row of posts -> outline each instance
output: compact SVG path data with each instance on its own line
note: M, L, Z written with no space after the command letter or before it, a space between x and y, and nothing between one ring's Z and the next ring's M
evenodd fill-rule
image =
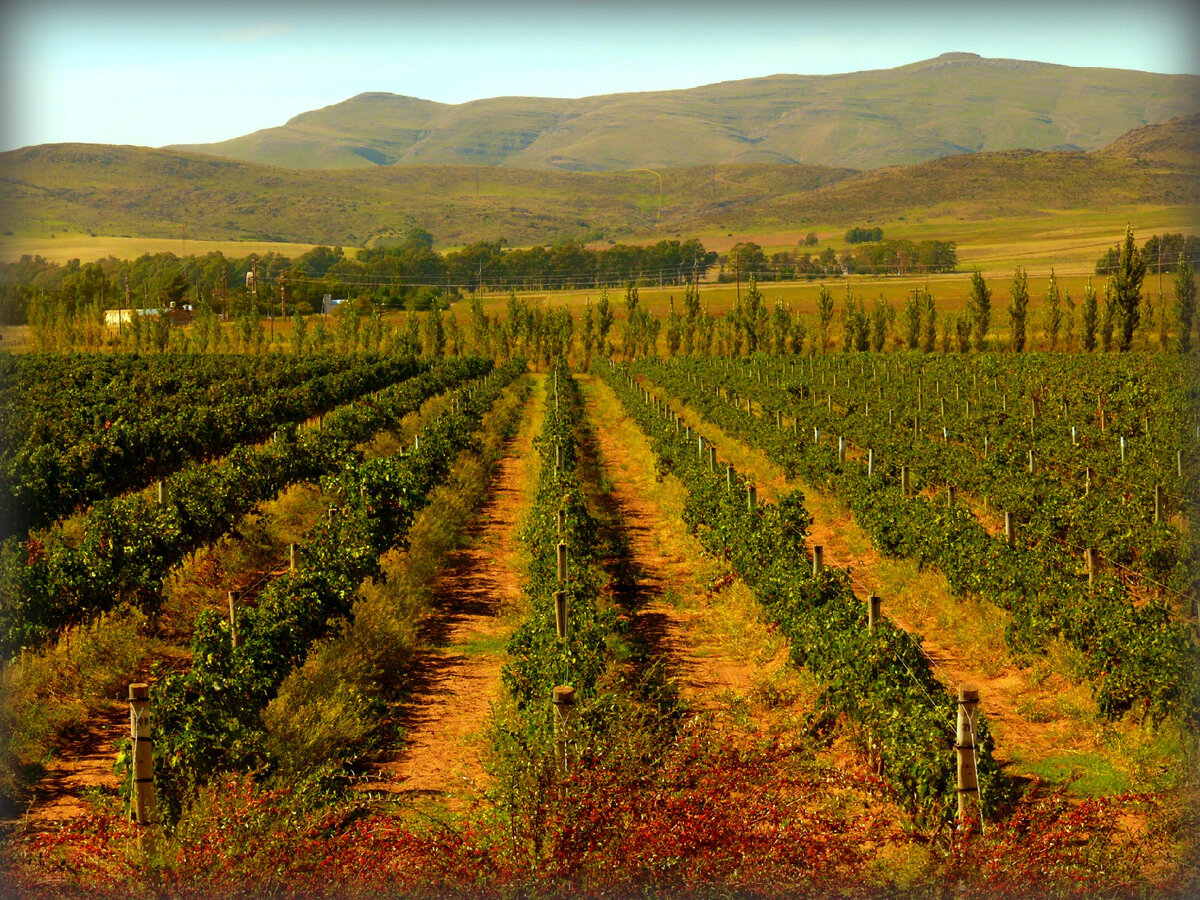
M973 794L978 808L979 794L976 760L975 727L978 712L979 692L972 686L959 687L956 743L957 769L958 817L960 821L966 816L968 798ZM871 592L867 605L869 631L874 631L881 618L881 599ZM698 435L697 448L702 460L707 450L709 468L712 472L717 470L717 454L715 445ZM820 577L824 569L823 545L812 545L812 573L814 578ZM755 511L757 503L756 485L751 481L747 486L747 504L750 512ZM1011 513L1005 513L1006 538L1011 545L1015 538L1014 519ZM735 486L735 471L732 463L726 463L726 485L731 491ZM838 436L838 459L843 463L846 458L847 443L844 436ZM907 494L909 490L909 468L904 465L901 469L902 490ZM874 474L874 451L868 448L867 455L868 477ZM956 503L956 487L947 485L947 498L950 505ZM642 395L658 409L659 401L644 391ZM1093 549L1089 554L1089 578L1091 574L1095 554ZM782 428L782 413L776 411L776 426ZM818 428L814 428L814 441L819 442L820 433ZM677 428L680 424L678 417L673 417ZM691 437L690 426L687 430L687 439ZM752 409L748 400L748 410Z

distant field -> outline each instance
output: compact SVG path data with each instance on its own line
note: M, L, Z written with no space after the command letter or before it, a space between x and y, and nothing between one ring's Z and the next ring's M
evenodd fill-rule
M130 259L149 253L170 252L180 256L190 254L200 255L219 251L226 255L243 257L253 253L263 254L273 252L293 258L312 248L311 244L252 241L215 241L136 237L92 236L85 234L57 234L53 239L47 236L8 236L0 238L0 261L6 262L18 260L22 255L39 255L51 261L62 263L74 257L85 263L112 256L122 259Z

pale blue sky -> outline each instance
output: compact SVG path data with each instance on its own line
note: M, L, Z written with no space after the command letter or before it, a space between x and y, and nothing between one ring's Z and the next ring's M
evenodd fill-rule
M445 2L255 2L102 2L9 0L0 13L1 150L39 143L73 141L154 146L220 140L284 123L289 117L368 91L394 92L453 104L502 94L572 97L626 91L670 89L778 73L821 74L893 67L952 51L1066 64L1198 74L1200 21L1187 2L1168 0L1076 2L862 2L786 3L776 0L682 3L575 0L495 3Z

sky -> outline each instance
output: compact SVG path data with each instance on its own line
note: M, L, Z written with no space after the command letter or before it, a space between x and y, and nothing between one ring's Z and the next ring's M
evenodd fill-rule
M282 124L295 115L374 90L452 103L505 95L576 97L617 92L674 89L778 73L823 74L889 68L955 51L1063 64L1200 75L1200 18L1184 0L958 1L825 0L821 3L769 0L666 2L618 0L496 0L487 4L465 0L304 2L131 0L10 0L0 7L0 151L53 141L148 145L218 141Z

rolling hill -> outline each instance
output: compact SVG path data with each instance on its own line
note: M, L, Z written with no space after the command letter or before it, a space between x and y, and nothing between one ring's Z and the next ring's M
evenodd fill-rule
M868 171L788 164L725 164L663 169L660 212L657 177L646 172L583 173L482 166L386 166L352 170L291 170L183 152L102 145L43 145L0 154L0 230L22 235L68 232L177 238L184 226L192 239L288 241L362 247L400 235L414 225L431 231L441 247L503 238L513 245L547 244L558 240L625 239L771 227L798 228L808 223L869 224L901 217L979 219L1067 210L1137 206L1190 207L1200 204L1200 170L1195 117L1135 130L1096 152L1026 150L978 153Z
M596 172L718 164L781 163L864 169L917 163L946 156L1024 148L1048 151L1096 150L1133 128L1200 111L1200 77L1112 69L1082 68L954 53L892 69L823 76L778 75L681 90L607 95L572 99L502 97L450 105L389 93L365 93L328 107L300 114L281 126L220 142L167 148L295 169L334 169L433 164L482 165L548 170Z

